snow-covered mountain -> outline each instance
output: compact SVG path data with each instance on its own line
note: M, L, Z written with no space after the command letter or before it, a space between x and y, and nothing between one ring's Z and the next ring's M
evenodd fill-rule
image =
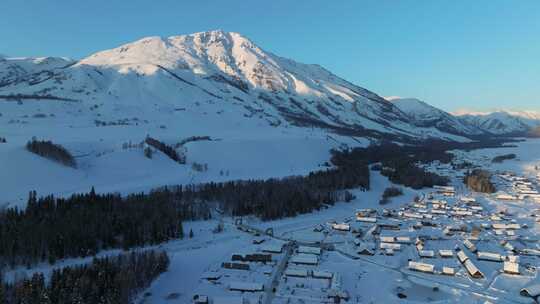
M412 123L419 127L433 127L445 132L455 134L460 134L471 137L486 135L505 136L519 136L536 135L540 127L540 112L532 111L506 111L502 110L491 112L478 112L460 111L453 113L449 113L432 106L420 100L413 98L387 97L386 99L390 101L403 112L408 115Z
M30 85L34 84L37 81L41 81L45 75L53 76L55 70L57 69L66 67L75 62L67 58L49 57L29 58L25 57L15 58L11 58L0 55L0 87L4 87L24 81Z
M432 106L418 99L412 98L390 97L385 98L390 101L409 117L414 124L419 127L432 127L445 132L455 134L461 134L467 136L481 135L487 133L482 129L472 124L463 121L449 113Z
M497 135L526 135L535 133L540 126L540 113L535 111L501 111L487 112L469 112L463 111L456 113L457 117L461 120L467 123Z
M236 113L239 119L253 118L266 121L268 125L285 127L296 126L320 127L332 132L363 137L378 137L391 134L396 139L440 138L465 140L454 134L464 135L468 132L455 132L451 129L438 129L437 125L419 125L392 103L372 92L340 78L318 65L303 64L268 53L240 34L220 31L211 31L188 35L168 37L148 37L113 49L100 52L74 63L60 59L43 59L3 60L4 67L0 67L0 96L22 99L38 99L62 100L91 105L98 103L103 104L102 115L114 120L114 114L143 113L173 111L180 108L192 110L204 108L203 112L219 113L225 111Z

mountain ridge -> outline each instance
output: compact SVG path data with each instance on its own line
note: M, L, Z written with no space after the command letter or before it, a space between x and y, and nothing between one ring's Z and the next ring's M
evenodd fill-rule
M190 108L194 107L187 99L199 104L206 103L225 105L235 104L248 111L247 115L260 117L272 125L318 127L362 137L377 137L386 136L403 141L425 138L439 138L449 140L466 140L465 134L451 133L431 127L419 127L404 113L390 102L373 92L340 78L319 65L300 63L265 51L240 34L217 30L186 35L163 37L148 37L91 55L76 62L57 67L53 70L39 71L0 85L0 96L17 96L28 99L45 95L67 100L76 100L88 103L100 100L123 107L140 106L143 112L148 110L144 103L152 99L157 105L170 106L175 105Z
M475 136L487 135L494 136L536 136L538 128L540 127L540 112L531 110L527 111L517 111L501 110L481 112L464 110L453 112L447 112L430 105L416 98L404 98L396 96L385 97L406 113L421 126L432 125L436 125L440 129L449 131L460 132Z
M450 133L461 134L466 134L472 136L476 136L486 134L485 130L460 120L460 119L449 113L430 105L425 102L415 98L388 97L386 98L399 108L413 120L417 126L422 127L436 127L436 128Z
M239 119L257 117L276 127L281 126L314 127L326 129L331 132L376 139L385 137L400 141L413 141L431 138L463 141L480 136L493 136L525 134L538 126L536 116L531 119L532 112L527 112L528 118L511 119L514 115L493 114L482 117L475 115L455 115L436 108L418 99L384 98L373 92L341 78L318 64L305 64L267 52L239 33L217 30L169 37L151 36L95 53L77 61L59 57L19 58L0 58L0 98L15 100L41 99L75 101L90 104L100 100L115 110L140 108L138 112L156 111L147 105L151 100L161 112L181 107L193 109L203 104L214 106L216 112L228 110L240 112ZM112 111L103 115L114 116Z
M540 128L540 113L535 111L519 111L497 110L498 111L484 112L460 112L456 114L459 119L473 125L488 131L493 134L500 135L518 135L536 136L538 128Z

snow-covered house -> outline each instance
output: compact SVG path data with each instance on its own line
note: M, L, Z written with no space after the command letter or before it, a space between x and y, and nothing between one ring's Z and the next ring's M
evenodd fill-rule
M466 239L463 242L464 246L472 252L475 253L477 252L477 248L476 247L470 240Z
M320 255L321 253L321 248L317 247L301 246L299 246L297 250L298 253L312 254L316 255Z
M304 278L308 276L308 271L305 269L293 269L289 268L285 271L285 275L291 277L300 277Z
M375 217L367 217L357 216L356 219L357 221L362 222L368 222L373 223L377 222L377 218Z
M417 262L411 261L409 261L408 268L411 270L429 273L433 273L434 271L434 265L430 264Z
M443 258L449 258L453 257L453 251L451 250L446 250L442 249L440 250L439 251L439 255Z
M423 258L432 258L436 255L435 254L433 250L420 250L419 252L418 250L418 255Z
M462 263L463 263L467 260L469 259L467 255L466 255L464 251L461 250L457 252L457 259Z
M455 275L455 269L452 267L443 266L442 270L442 274L447 275L451 275L451 276Z
M317 256L310 254L300 254L290 258L291 263L297 264L310 265L316 265L318 264L318 260Z
M262 250L263 252L276 253L282 253L283 247L283 245L279 244L269 244L264 246L263 245Z
M399 251L401 249L401 245L396 243L389 243L381 242L380 245L380 249L384 250L389 249L396 250L394 251Z
M264 286L262 283L246 282L231 282L228 287L228 289L232 291L251 292L259 292L264 290Z
M519 268L519 264L515 262L507 261L505 261L503 265L503 270L505 273L512 274L520 274Z
M484 276L482 272L474 265L470 259L467 259L463 264L467 270L471 277L476 278L483 278Z
M479 251L478 250L477 255L478 260L492 261L497 262L501 262L505 259L499 254L490 252L483 252Z
M339 231L350 231L350 225L346 223L335 223L333 224L332 225L332 229Z

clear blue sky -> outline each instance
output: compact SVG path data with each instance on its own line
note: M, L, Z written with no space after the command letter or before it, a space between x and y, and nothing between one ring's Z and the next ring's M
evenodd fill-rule
M540 110L540 0L392 0L350 1L288 0L250 1L246 0L186 1L99 0L85 1L61 0L3 0L0 9L0 54L12 56L40 56L49 55L81 58L97 51L110 48L147 36L168 36L217 29L242 33L263 48L279 55L307 63L318 63L340 76L384 96L394 95L419 98L447 110L463 108L482 109L504 108Z

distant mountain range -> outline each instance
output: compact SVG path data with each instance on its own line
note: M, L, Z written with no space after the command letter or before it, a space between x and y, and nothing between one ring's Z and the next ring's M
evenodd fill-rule
M373 92L344 80L318 65L300 63L267 52L240 34L220 31L210 31L188 35L168 37L150 37L94 54L79 61L56 57L34 58L0 58L0 99L12 101L65 102L63 110L85 119L96 119L95 115L85 115L85 110L70 108L69 103L90 107L101 105L100 119L112 120L136 114L150 120L154 113L172 112L188 108L190 115L206 120L219 119L219 113L229 112L231 123L247 119L255 119L277 128L315 127L343 135L376 139L382 137L404 141L432 138L459 140L487 135L526 135L539 125L538 115L526 116L508 112L481 114L452 115L416 99L386 99ZM210 117L206 115L211 112L215 114Z
M502 135L514 135L521 136L526 135L533 136L537 136L540 129L540 112L532 111L513 111L497 110L499 111L487 112L464 112L462 111L455 114L458 117L463 121L487 131L493 134Z
M461 134L467 136L476 136L486 134L485 130L467 122L462 120L458 117L430 105L420 100L413 98L408 98L390 97L386 99L390 101L398 108L407 115L414 124L419 127L430 128L434 128L448 133L457 134Z
M405 113L420 126L427 127L431 126L449 133L460 134L465 134L471 136L485 135L502 136L535 136L540 126L540 112L532 111L509 111L501 110L490 112L459 111L454 113L449 113L439 109L417 99L413 98L387 97L387 99Z

